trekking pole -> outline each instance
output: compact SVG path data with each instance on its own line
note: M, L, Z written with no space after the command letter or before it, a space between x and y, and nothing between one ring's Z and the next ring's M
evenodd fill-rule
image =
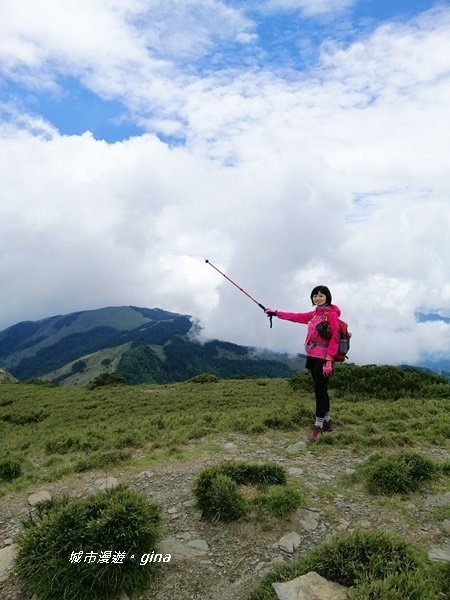
M221 271L213 264L208 260L210 259L205 259L205 263L207 263L219 273L233 285L237 288L262 309L265 311L266 307L262 304L256 300L247 292L243 289L241 287L225 274ZM270 328L272 328L272 315L270 315L269 318L270 324Z

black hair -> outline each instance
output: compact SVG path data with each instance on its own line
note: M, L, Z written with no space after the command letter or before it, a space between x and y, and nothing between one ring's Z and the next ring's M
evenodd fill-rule
M315 287L312 291L310 296L312 304L314 305L313 296L320 292L326 296L326 304L329 305L332 303L332 298L331 293L328 287L323 285L320 285Z

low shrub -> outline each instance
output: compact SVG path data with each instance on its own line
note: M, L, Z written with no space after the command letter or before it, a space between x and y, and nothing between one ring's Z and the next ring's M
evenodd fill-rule
M14 425L24 425L37 423L41 422L47 418L48 414L41 411L35 412L30 412L26 414L5 414L0 418L5 422Z
M9 457L0 461L0 480L10 482L19 477L22 473L22 468L21 461L18 459Z
M202 501L202 509L205 514L209 516L215 521L221 520L228 521L234 520L244 515L246 511L245 500L241 495L235 481L226 475L218 473L211 480Z
M385 580L377 579L365 582L358 586L349 593L349 600L435 600L438 598L439 588L431 577L424 576L423 570L415 573L410 572L397 574L390 574Z
M272 587L273 582L288 581L313 570L327 579L347 587L355 586L351 593L359 593L359 585L364 591L368 586L379 587L384 580L401 575L406 582L412 577L426 581L428 589L436 591L436 583L432 575L431 564L424 551L417 546L392 534L379 531L374 532L356 531L332 539L319 545L299 559L290 563L277 566L265 576L258 587L251 596L251 600L269 600L277 597ZM406 586L398 591L395 600L410 600L415 597L408 595L413 584ZM390 596L354 595L359 600L380 599L387 600ZM399 588L398 582L390 580L391 589ZM432 596L423 596L422 600L431 600Z
M304 502L304 496L297 490L291 487L285 486L279 487L271 487L266 493L254 498L251 502L262 515L268 515L276 517L286 517L294 511L298 506Z
M131 453L125 450L119 450L114 450L107 452L94 452L85 458L80 459L75 463L74 468L75 472L81 472L93 469L97 469L115 465L128 461L131 457Z
M40 507L39 518L31 519L23 523L23 529L18 538L18 550L16 560L16 572L19 579L27 582L37 597L47 600L93 600L113 597L124 589L130 593L144 590L152 574L152 563L145 567L140 564L140 557L155 550L161 538L162 520L160 507L142 494L123 485L114 489L101 492L82 500L58 499Z
M188 382L193 383L216 383L220 380L219 379L215 374L209 373L204 373L193 377L193 378L189 379Z
M124 377L118 374L114 373L106 373L106 372L99 375L92 381L88 387L88 389L93 389L99 387L111 385L126 385L127 381Z
M396 367L388 365L359 365L342 363L336 365L334 373L329 383L329 388L336 391L342 396L351 396L355 398L372 398L394 400L404 397L413 398L434 398L439 397L448 398L450 391L450 383L445 378L424 369L409 367ZM300 391L311 391L311 375L306 372L298 372L289 380L289 384L292 389Z
M274 463L255 464L235 461L231 461L204 469L196 479L193 490L200 508L206 517L212 520L233 520L248 513L254 506L262 511L277 516L285 515L296 507L301 502L302 496L289 488L281 487L277 489L270 486L286 486L286 473L282 467ZM258 486L259 491L253 499L246 499L238 487L246 485Z
M415 491L421 488L424 483L431 480L438 475L439 470L436 464L431 460L421 455L414 452L405 451L389 456L382 456L378 455L369 461L369 462L363 469L366 488L371 494L377 494L392 495L396 493L404 494Z
M78 436L62 435L58 436L50 437L45 444L45 449L47 453L62 454L66 454L73 450L77 450L81 448L81 444L80 440Z

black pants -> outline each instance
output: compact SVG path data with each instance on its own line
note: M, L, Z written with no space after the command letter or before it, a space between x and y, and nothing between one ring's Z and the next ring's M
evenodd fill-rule
M330 403L328 393L328 379L323 374L323 366L326 360L312 357L307 357L305 367L311 371L313 381L316 404L316 417L323 418L326 413L330 411Z

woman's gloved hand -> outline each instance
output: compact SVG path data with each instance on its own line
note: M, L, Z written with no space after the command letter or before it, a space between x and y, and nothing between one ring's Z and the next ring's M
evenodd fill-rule
M328 359L323 366L323 373L324 377L330 377L333 373L333 361L329 361Z
M265 310L265 314L269 317L277 316L277 311L276 309L268 308L266 309Z

